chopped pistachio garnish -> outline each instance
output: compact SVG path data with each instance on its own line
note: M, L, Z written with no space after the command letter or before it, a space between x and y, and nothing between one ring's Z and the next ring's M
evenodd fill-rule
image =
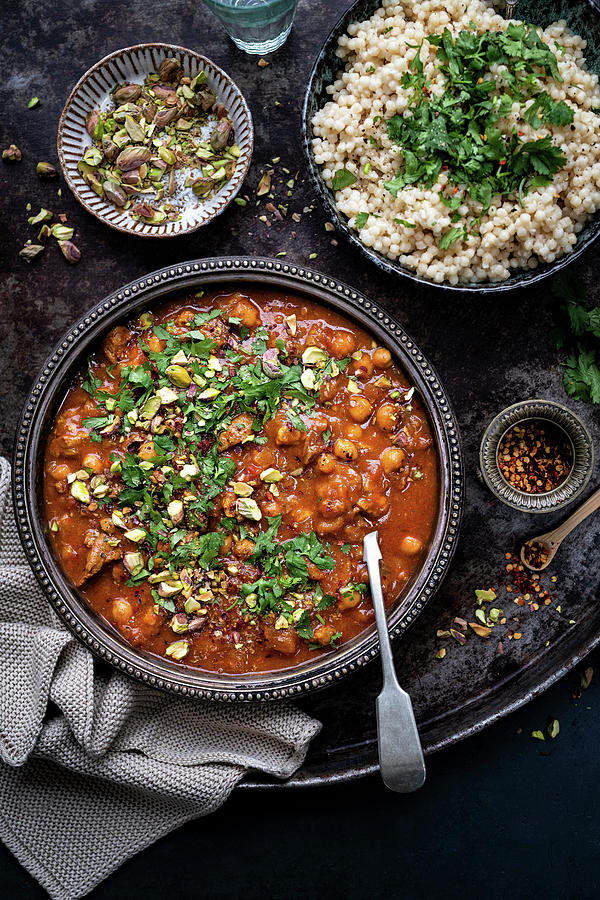
M277 468L270 467L260 472L260 477L262 481L270 484L281 481L284 476Z
M78 480L74 480L71 485L71 494L74 498L82 503L86 504L90 503L91 499L89 491L84 482Z
M179 640L168 645L165 651L166 655L171 657L176 660L181 660L189 653L189 643L184 640Z
M147 536L147 532L141 528L135 528L125 532L124 537L136 543L139 543L145 540Z

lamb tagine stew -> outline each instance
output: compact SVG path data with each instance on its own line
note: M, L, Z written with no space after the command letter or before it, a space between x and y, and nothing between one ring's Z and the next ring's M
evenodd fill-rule
M363 535L377 528L383 557L382 573L386 603L393 602L426 553L438 511L438 467L436 450L420 398L386 349L346 318L301 296L253 289L198 291L113 329L71 387L54 422L45 457L45 510L53 547L66 574L94 609L133 646L194 668L231 673L266 671L296 665L347 641L371 623L373 616L362 546Z

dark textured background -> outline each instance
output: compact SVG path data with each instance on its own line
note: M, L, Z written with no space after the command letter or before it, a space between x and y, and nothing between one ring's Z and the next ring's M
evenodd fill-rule
M252 195L264 164L275 155L299 178L289 209L300 212L315 202L300 149L300 110L307 74L323 38L346 5L345 0L301 0L297 23L285 47L262 69L232 46L200 3L103 0L41 0L11 3L1 0L1 69L5 97L0 125L1 147L15 141L24 153L22 164L1 167L0 265L2 270L0 382L1 448L9 454L18 415L34 372L65 329L107 291L163 265L208 255L288 252L287 260L307 263L310 252L319 255L310 265L355 285L391 310L431 357L452 397L464 436L468 500L461 544L449 580L400 648L402 681L411 688L420 720L441 733L461 727L463 705L482 696L492 710L545 678L600 631L596 610L599 559L596 522L580 529L560 556L558 591L563 614L548 610L522 617L523 641L505 643L505 655L473 637L464 649L452 646L444 663L433 662L436 627L446 627L454 614L472 615L472 589L497 582L506 548L556 520L514 514L495 504L475 479L476 450L483 426L503 405L532 395L564 400L558 361L545 340L554 305L546 287L491 301L442 296L384 275L324 228L325 217L317 206L297 224L288 220L267 230L255 209L232 206L215 224L188 237L165 242L127 238L99 225L79 206L63 183L41 183L34 174L35 163L42 158L56 164L55 135L59 114L70 88L93 62L119 46L162 39L204 52L238 81L253 111L257 146L246 189ZM404 798L385 793L377 778L334 788L269 794L238 793L221 812L187 827L131 862L93 894L96 898L177 895L216 898L405 896L409 898L503 896L594 897L599 857L597 807L598 688L595 683L578 701L571 698L575 672L529 706L480 735L428 759L429 782L417 796ZM327 727L313 754L315 766L329 766L328 744L357 743L360 762L373 756L372 698L378 686L377 669L350 680L340 694L323 693L308 706L323 717ZM26 203L67 213L84 259L70 268L54 245L30 268L16 256L25 239L36 235L27 222ZM1 850L0 896L38 897L43 894L6 851ZM559 718L562 730L556 741L538 745L527 737L532 728L544 728L549 715ZM578 268L599 303L598 267L593 250ZM570 403L592 428L598 446L598 414L583 405ZM25 108L32 95L42 99L38 109ZM275 176L279 199L289 201Z

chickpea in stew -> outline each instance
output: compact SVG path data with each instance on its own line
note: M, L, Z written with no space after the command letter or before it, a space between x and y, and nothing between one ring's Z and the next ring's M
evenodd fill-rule
M362 537L377 527L384 561L383 579L386 602L393 602L425 554L438 510L437 456L425 412L416 392L387 350L342 315L298 296L251 289L233 292L213 291L187 296L112 330L71 387L54 422L45 457L45 508L53 546L67 575L90 605L132 645L188 666L228 673L264 671L297 665L353 637L373 621L366 568L362 560Z

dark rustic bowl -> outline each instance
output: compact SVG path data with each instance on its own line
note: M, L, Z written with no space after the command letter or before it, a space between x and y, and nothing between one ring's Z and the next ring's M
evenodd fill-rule
M303 267L274 260L235 257L194 261L159 270L116 291L96 306L69 331L47 361L33 385L18 429L14 460L13 487L17 523L26 554L48 598L73 633L94 653L133 677L148 684L184 695L221 700L246 700L284 698L327 686L374 658L378 652L378 641L374 625L336 650L304 664L284 670L244 676L212 673L189 668L133 648L91 609L78 591L69 583L51 549L43 513L42 493L44 453L47 437L68 385L100 338L110 327L169 295L207 285L255 284L300 293L334 308L358 322L391 350L422 396L437 445L440 484L439 511L431 544L420 568L402 592L388 618L392 635L402 634L433 595L445 575L456 546L463 501L463 467L459 430L447 397L432 366L401 326L369 299L344 284Z
M164 238L190 233L211 222L225 210L240 190L248 171L252 157L254 136L251 113L241 91L229 76L207 57L179 46L163 43L146 43L117 50L100 60L83 75L71 91L60 117L57 135L57 147L60 164L66 181L77 200L95 217L116 230L141 237ZM186 75L190 75L202 68L208 75L207 83L227 109L235 131L236 142L241 152L232 178L212 197L201 204L189 188L181 195L182 215L180 220L151 225L132 218L128 210L121 209L99 197L85 181L76 166L91 141L84 124L89 111L105 106L109 90L116 84L125 80L140 84L148 73L156 71L161 61L169 55L179 60Z
M357 0L346 11L332 29L319 52L310 74L304 100L302 119L303 143L309 166L317 191L330 218L354 245L382 270L405 277L416 283L448 291L468 291L484 294L507 291L535 283L558 271L582 254L600 236L600 210L590 219L580 234L573 250L551 263L539 265L535 270L520 271L503 282L493 283L461 283L454 285L444 282L440 284L429 280L363 244L357 232L348 226L345 216L338 212L333 193L324 182L320 169L314 161L311 145L313 134L311 121L315 113L329 98L325 89L333 81L342 64L335 52L339 37L346 32L349 24L367 19L381 6L381 0ZM588 69L600 75L600 0L519 0L515 17L544 27L563 18L572 30L586 39L588 43L585 53Z

